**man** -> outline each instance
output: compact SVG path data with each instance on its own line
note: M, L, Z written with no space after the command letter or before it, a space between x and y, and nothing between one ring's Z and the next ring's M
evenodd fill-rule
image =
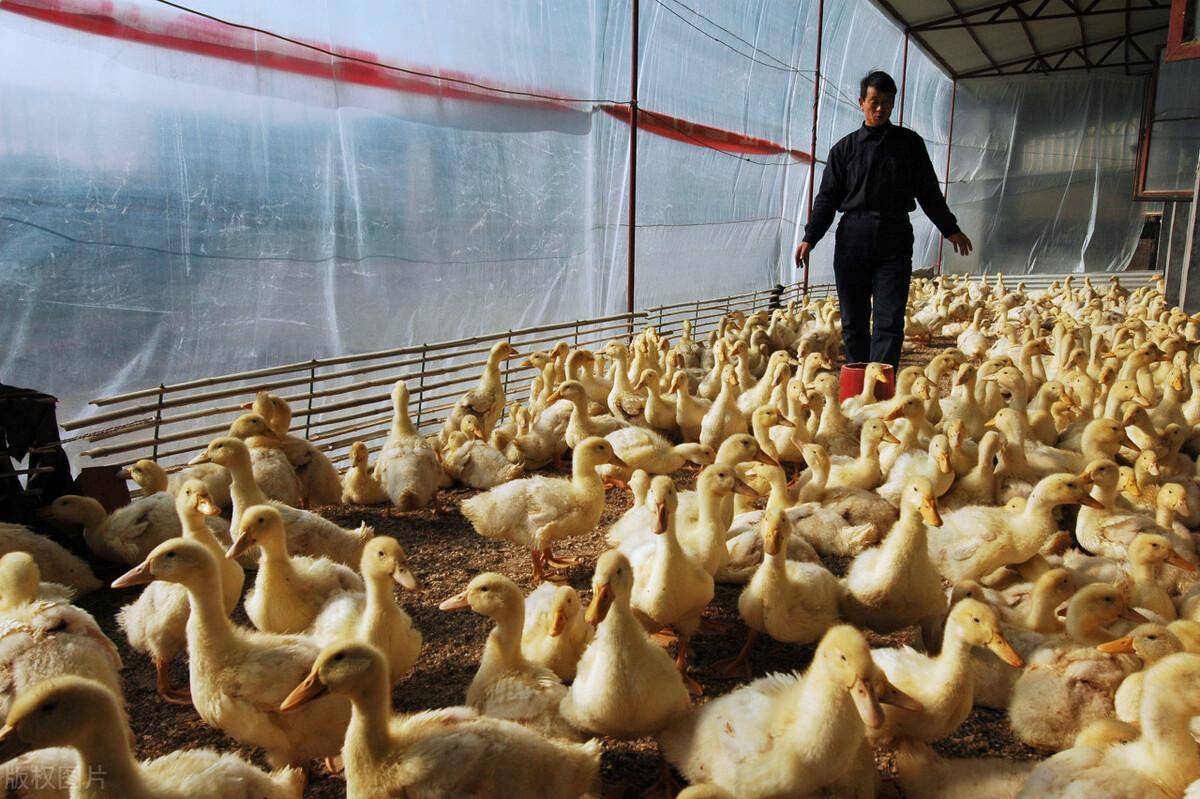
M844 213L836 231L834 266L847 362L882 362L898 367L904 331L905 311L911 277L913 233L908 214L915 209L914 199L961 256L969 254L973 246L948 208L922 138L913 131L889 123L898 87L888 73L873 71L860 82L859 102L865 118L862 127L838 141L831 149L803 239L794 255L798 266L808 261L811 252L833 222L835 210Z

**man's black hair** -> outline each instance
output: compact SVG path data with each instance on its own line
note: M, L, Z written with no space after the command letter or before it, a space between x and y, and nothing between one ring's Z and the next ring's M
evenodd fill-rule
M859 100L865 99L867 94L868 88L875 88L878 92L890 94L894 96L898 93L898 88L893 78L886 72L880 70L876 70L867 74L860 82L860 89Z

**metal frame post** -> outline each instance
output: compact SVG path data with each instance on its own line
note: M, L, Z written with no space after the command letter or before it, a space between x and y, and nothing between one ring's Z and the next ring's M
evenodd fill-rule
M952 82L952 91L949 122L945 173L944 182L944 199L948 200L948 192L950 173L951 158L957 87L957 78ZM936 268L936 273L940 275L942 270L944 243L944 237L939 233L939 250Z
M640 17L639 0L632 0L631 39L631 79L629 165L629 207L628 214L629 220L627 266L627 312L633 314L635 301L635 264L636 230L637 146L639 123L638 91L639 75L639 43Z
M155 414L154 433L154 439L152 449L152 459L157 461L159 449L159 443L163 406L165 391L165 384L160 382L157 397L157 405Z
M818 15L816 49L816 61L813 99L812 108L812 119L810 155L810 167L808 179L808 220L810 221L814 201L815 173L817 162L816 152L817 144L820 99L822 88L822 76L821 72L824 11L824 0L818 0ZM806 261L802 266L802 277L803 293L807 297L809 285L809 265Z
M307 409L305 425L305 439L309 437L313 414L312 415L313 395L315 388L315 377L317 365L317 361L313 358L310 362L308 389Z
M900 93L899 124L902 126L904 122L905 111L906 91L907 74L909 39L909 33L906 29L904 37L903 48L902 68L900 88Z

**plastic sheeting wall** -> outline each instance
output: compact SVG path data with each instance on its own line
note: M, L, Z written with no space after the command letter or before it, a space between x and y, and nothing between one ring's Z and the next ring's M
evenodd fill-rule
M1023 272L1097 271L1124 269L1134 251L1145 213L1160 206L1132 201L1139 123L1145 79L1112 73L1065 73L1057 76L971 80L959 83L957 92L949 203L977 247L969 259L945 258L946 271Z
M196 10L353 56L341 59L147 0L0 0L0 336L0 380L56 393L71 417L96 395L285 362L617 312L625 309L629 126L610 111L629 99L631 0L584 2L533 0L414 0L403 4L194 0ZM817 21L816 0L641 0L639 95L645 123L662 114L778 144L773 154L733 153L701 140L644 131L638 138L637 306L746 291L798 278L790 258L806 217ZM869 2L826 0L817 156L860 123L856 82L871 67L901 72L904 37ZM924 135L939 174L943 173L951 84L917 48L909 47L905 123ZM917 266L937 260L938 234L917 211ZM832 237L815 250L812 282L831 278ZM377 65L395 65L470 81L439 81ZM960 93L959 127L970 116ZM995 159L978 176L993 181Z

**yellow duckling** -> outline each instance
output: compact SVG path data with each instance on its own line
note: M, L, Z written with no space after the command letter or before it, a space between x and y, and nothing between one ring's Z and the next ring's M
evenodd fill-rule
M614 452L611 444L603 439L594 437L580 443L572 458L573 475L570 479L552 478L540 475L506 483L463 501L460 508L478 534L493 540L507 540L531 549L534 579L542 581L544 563L554 543L564 538L587 534L594 530L604 509L605 490L596 468L607 462L622 467L627 466Z
M188 592L191 608L187 630L191 697L200 717L241 743L264 748L268 763L277 768L290 764L306 764L314 758L331 758L339 754L349 718L348 702L339 697L325 697L300 710L284 715L277 709L290 687L302 681L320 650L308 639L300 636L265 633L235 625L224 613L217 559L200 543L176 538L156 547L145 561L112 583L119 588L162 580L183 585Z
M884 442L899 444L899 440L889 431L884 421L877 419L870 419L863 425L860 442L860 452L858 458L850 458L843 456L832 456L828 484L834 487L848 487L866 490L873 490L883 484L884 476L880 463L879 445Z
M949 736L967 719L973 703L974 685L972 665L972 648L985 647L1013 668L1022 668L1025 662L1003 635L997 613L986 604L969 598L960 600L951 610L946 625L940 653L934 657L907 647L872 650L872 655L891 683L919 702L922 708L917 712L896 707L885 708L883 725L867 732L871 740L913 739L925 742L932 742Z
M596 627L596 635L580 659L575 679L560 707L565 719L580 730L626 739L654 734L688 710L689 695L680 672L664 649L650 640L641 624L634 615L630 604L634 581L633 569L626 557L616 550L609 550L598 559L593 579L593 599L587 611L587 623Z
M1114 705L1116 716L1120 721L1135 724L1140 720L1140 709L1145 675L1150 666L1167 656L1184 650L1183 644L1166 626L1150 623L1137 626L1125 636L1098 645L1097 649L1108 654L1128 654L1137 656L1142 661L1142 670L1129 674L1121 683L1114 697Z
M375 799L386 796L475 797L479 799L504 799L515 796L538 796L550 799L575 799L591 790L599 777L600 744L596 740L580 745L546 738L516 723L480 715L468 707L454 707L396 716L391 715L386 659L372 646L359 642L337 642L322 650L308 675L284 700L280 709L288 713L302 709L328 692L349 698L353 711L342 749L345 766L347 799Z
M579 594L571 586L543 583L525 599L525 616L521 645L522 653L531 663L551 670L566 682L575 679L577 663L592 637L592 627L586 623Z
M68 746L77 756L77 767L69 774L71 797L103 799L110 797L126 799L300 799L306 780L301 769L285 769L268 774L236 755L205 748L171 752L165 756L141 762L135 758L127 723L121 712L118 698L104 684L79 677L60 677L37 684L22 694L8 713L5 727L0 732L0 758L6 761L23 752Z
M232 560L256 545L260 550L260 558L254 586L246 596L244 606L248 617L259 630L271 633L299 633L308 629L330 597L345 591L363 591L362 579L351 569L328 559L289 555L283 521L277 509L267 504L248 508L242 515L239 534L225 556Z
M397 380L391 394L393 413L389 435L376 460L374 474L386 491L393 506L401 511L410 511L433 504L436 510L437 493L446 477L433 446L421 435L413 423L409 412L410 392L404 380ZM457 418L451 430L459 430L461 422Z
M354 441L349 451L350 465L343 478L341 500L343 504L373 505L387 503L389 499L387 492L372 472L369 463L369 452L366 444L360 441Z
M272 430L267 419L257 413L246 413L236 418L229 428L227 436L244 441L250 454L251 466L255 481L270 499L292 506L301 505L305 497L303 486L293 466L281 446L281 442Z
M520 356L517 351L508 341L500 341L492 346L485 366L477 385L459 399L444 422L440 435L440 442L444 444L450 433L460 429L462 418L469 415L477 417L485 438L490 436L492 430L502 414L506 403L506 396L500 368L501 362Z
M551 737L573 738L574 734L559 712L558 707L567 690L553 671L531 663L522 654L521 641L524 618L524 601L518 587L506 577L493 573L483 573L474 578L464 590L442 602L438 607L444 611L468 609L492 619L495 625L487 639L477 672L466 693L466 704L484 715L518 722Z
M885 721L881 702L920 710L919 703L893 687L873 661L865 637L851 626L836 626L825 634L806 673L767 676L693 709L656 737L665 756L691 783L713 783L741 799L808 796L823 789L836 796L873 796L878 780L865 737L866 727L877 728Z
M170 475L155 461L148 459L140 459L126 469L129 478L139 485L147 495L159 492L167 492L176 496L186 480L197 479L202 481L213 503L224 511L228 511L231 507L230 487L232 479L228 471L217 464L198 464L187 467Z
M748 629L747 641L737 656L721 665L727 673L749 672L748 659L755 640L763 632L778 641L800 644L816 641L838 621L838 604L843 592L837 578L821 565L788 559L785 542L791 537L790 523L786 513L780 508L770 508L762 521L763 559L739 597L738 610Z

